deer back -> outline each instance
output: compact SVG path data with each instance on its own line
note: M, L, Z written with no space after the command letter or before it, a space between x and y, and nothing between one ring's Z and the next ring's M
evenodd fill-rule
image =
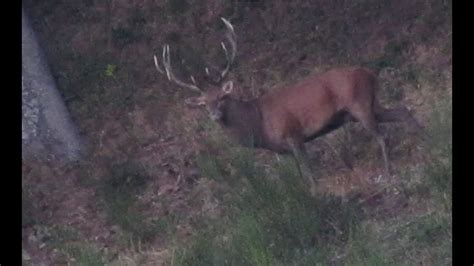
M292 86L287 86L274 92L268 93L258 99L262 115L262 127L268 142L281 149L285 150L289 149L286 142L287 138L306 140L319 133L329 125L341 124L336 121L354 105L363 104L372 104L376 86L376 77L371 71L361 68L341 68L328 71L322 74L314 74Z

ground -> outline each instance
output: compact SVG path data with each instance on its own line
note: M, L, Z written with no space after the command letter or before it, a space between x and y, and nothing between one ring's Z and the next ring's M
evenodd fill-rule
M170 0L166 1L28 1L24 3L51 66L52 72L74 120L88 143L88 156L78 164L58 165L30 160L23 160L23 260L26 265L51 265L70 262L82 265L110 264L125 265L209 265L205 259L210 251L215 265L223 257L230 261L232 252L218 249L201 251L195 248L203 235L210 234L213 243L223 241L233 247L234 231L251 232L262 225L286 236L281 226L270 223L288 214L286 205L267 205L271 202L308 202L288 190L292 183L282 188L278 183L265 183L268 189L256 190L262 180L284 179L295 171L288 158L263 150L246 150L230 142L219 127L211 122L204 111L185 107L184 99L194 95L191 91L177 87L153 69L153 54L160 54L162 45L168 42L172 46L173 65L183 77L193 74L199 83L203 82L204 64L223 65L224 59L219 43L223 38L224 28L218 17L228 17L236 29L238 49L236 63L230 74L243 98L252 98L293 83L311 73L347 65L357 65L371 68L379 74L381 86L378 96L384 105L395 106L401 103L409 107L430 133L429 141L410 133L404 124L383 125L382 130L388 138L389 157L395 173L389 180L376 181L383 167L377 143L356 123L307 144L312 161L317 170L319 195L316 206L310 203L304 213L315 212L314 227L304 224L301 228L312 234L313 239L301 238L301 249L323 264L403 264L442 265L451 264L450 146L451 50L451 1L406 1L384 2L370 0L358 1L217 1ZM280 247L277 243L291 243L263 235L264 250L248 235L252 247L245 261L233 264L309 264L298 257L299 244ZM355 165L353 171L346 169L340 154L350 146ZM248 209L276 210L281 216L266 213L268 220L255 220ZM312 250L319 240L328 243L326 253ZM271 198L247 195L250 187ZM363 214L363 218L340 211L352 208ZM382 242L374 256L371 243ZM238 205L242 197L253 203ZM294 218L302 213L289 211ZM300 223L289 218L292 225ZM251 176L263 177L256 181Z

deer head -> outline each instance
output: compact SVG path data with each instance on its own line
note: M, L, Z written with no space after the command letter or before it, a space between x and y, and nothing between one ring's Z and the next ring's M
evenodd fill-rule
M222 118L222 109L226 100L232 91L233 89L233 81L228 81L223 83L224 78L226 77L230 70L235 57L237 48L236 41L236 35L232 24L224 18L221 18L227 28L226 37L230 45L230 52L224 42L220 43L226 57L226 67L222 70L217 70L218 74L217 78L212 78L209 68L205 66L206 79L215 86L209 90L204 92L197 84L193 76L190 76L191 83L184 82L174 74L171 66L170 51L169 45L165 44L162 51L162 66L161 68L155 55L154 57L155 69L160 73L167 76L168 80L174 82L180 87L187 88L199 94L199 96L189 98L185 100L185 103L190 106L205 106L212 120L218 120Z

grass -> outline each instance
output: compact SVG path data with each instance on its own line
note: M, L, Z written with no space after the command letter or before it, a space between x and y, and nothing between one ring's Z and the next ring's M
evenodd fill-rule
M68 226L55 226L49 227L43 226L42 230L48 245L59 252L59 256L58 260L65 264L68 263L74 262L74 265L88 266L99 265L104 265L104 254L96 248L94 244L84 240L80 235L79 231L72 227Z
M115 44L119 47L124 47L133 43L138 42L143 38L140 33L142 32L135 27L118 27L120 28L116 28L112 29L112 38Z
M260 164L256 162L253 150L242 148L232 148L230 158L223 158L218 156L202 155L197 159L204 176L217 180L230 190L218 190L214 192L230 194L226 197L220 197L224 211L220 217L211 219L203 216L195 236L185 244L178 244L173 255L172 265L306 265L340 263L347 265L409 265L416 261L449 264L451 260L451 196L452 170L451 101L447 100L438 103L430 116L429 128L430 136L424 148L428 151L430 161L421 173L422 183L412 183L399 187L400 192L405 194L415 202L427 201L436 211L429 209L419 214L406 214L393 219L366 217L360 206L352 201L346 201L334 196L320 195L315 198L309 196L305 182L298 174L294 161L288 157L274 163L273 168L279 178L268 174ZM427 199L425 191L432 191Z
M447 210L451 210L452 198L452 103L450 98L447 97L437 103L430 116L428 131L430 134L430 138L426 144L426 148L429 153L429 162L425 165L424 172L424 179L435 199L443 205Z
M411 265L416 261L422 261L429 264L442 265L448 265L452 263L452 217L451 213L452 199L452 104L450 98L446 97L445 99L436 103L430 115L427 131L430 135L423 148L427 153L428 162L423 166L421 174L404 173L410 181L400 188L400 192L406 194L414 204L428 206L425 210L412 214L404 214L396 218L383 220L368 219L362 229L363 234L354 235L351 239L351 251L348 256L355 265ZM415 183L411 180L420 180Z
M35 204L32 193L28 187L24 186L23 188L22 186L22 226L26 226L33 225L37 223L37 214L39 207Z
M396 260L390 258L384 254L383 249L379 246L380 244L375 237L375 235L369 228L365 228L351 232L349 240L347 242L348 247L346 253L342 253L339 260L343 261L345 265L397 265Z
M366 237L357 239L359 242L362 238L365 242L365 245L371 248L383 260L393 265L412 265L413 262L420 261L429 260L438 265L449 265L452 258L452 249L451 232L452 228L451 217L449 213L432 212L420 215L413 215L384 222L370 222L366 228L377 228L377 230L368 231Z
M104 265L103 258L102 254L95 248L91 244L80 243L78 244L69 244L64 248L64 252L75 261L75 264L79 266L100 266Z
M133 162L127 162L117 165L113 164L109 167L110 171L109 175L104 178L102 183L99 187L99 194L102 199L109 223L117 225L128 234L129 238L133 241L148 241L152 239L162 226L161 224L148 223L143 215L139 210L139 205L136 197L146 183L148 178L143 172L138 165Z
M147 183L147 177L136 163L131 161L123 163L111 163L109 174L103 178L99 189L110 224L118 224L132 243L150 240L159 233L167 232L167 238L175 245L170 264L175 265L307 265L339 263L346 265L410 265L410 261L427 261L451 263L451 218L450 214L452 141L451 136L451 102L447 100L438 103L431 114L429 126L430 138L425 146L430 159L422 174L424 182L416 185L423 189L413 190L411 186L401 190L412 190L409 196L425 201L422 191L430 191L432 197L427 199L440 203L441 208L437 211L419 215L409 215L394 219L378 220L366 216L360 206L355 202L328 195L320 195L315 198L309 196L305 180L299 176L294 160L290 157L283 157L272 165L273 172L268 172L257 160L253 150L239 147L227 147L229 155L223 156L203 153L198 156L197 163L204 177L218 181L220 189L214 190L214 196L220 200L223 211L219 217L199 217L192 237L184 242L176 237L174 229L179 220L171 216L148 222L140 212L136 197ZM89 244L77 241L73 233L65 230L55 237L58 248L68 259L72 258L80 265L103 265L104 255ZM224 146L225 138L210 139L208 145ZM210 133L218 134L213 127L205 127Z
M168 1L168 6L170 13L175 14L180 14L186 12L189 7L189 4L187 0L172 0Z
M173 265L286 265L290 264L305 265L312 265L314 259L322 263L327 262L335 251L349 239L350 231L357 230L362 211L355 205L349 202L344 202L339 198L331 196L322 196L316 199L310 196L292 160L284 160L274 166L280 174L280 179L272 180L257 163L251 150L236 148L232 157L232 174L220 182L231 182L231 191L225 192L233 195L223 202L226 209L222 217L212 220L205 221L198 234L191 243L179 247L173 260ZM205 166L204 171L209 173L209 165L215 165L217 158L208 158L209 162L200 164ZM217 174L214 169L210 173Z
M70 56L70 60L74 61L80 64L80 68L73 71L62 70L58 76L58 87L62 88L62 92L69 105L72 115L78 115L80 119L86 116L93 116L98 118L104 113L105 109L113 109L123 105L123 92L125 86L120 86L112 92L105 88L114 86L115 81L114 77L109 76L112 74L116 77L118 69L111 67L115 65L108 55L89 56L79 54Z

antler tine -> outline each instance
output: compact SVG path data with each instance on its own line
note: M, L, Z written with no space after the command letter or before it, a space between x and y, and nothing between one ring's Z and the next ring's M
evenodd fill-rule
M230 57L228 50L225 45L224 42L220 42L226 56L227 62L226 67L221 73L220 77L221 79L225 77L230 69L235 57L237 48L236 41L236 35L234 29L232 25L229 21L222 17L221 18L221 19L224 23L227 29L226 36L227 40L228 40L231 46L231 52Z
M167 60L166 59L166 51L167 45L165 45L163 46L162 55L163 66L165 69L163 70L159 65L158 60L155 54L153 57L154 59L154 63L156 68L158 72L162 74L166 74L169 80L170 78L168 72L165 66Z
M168 44L163 45L162 58L163 69L160 68L158 62L157 58L155 55L154 58L155 66L158 72L162 74L166 74L168 80L172 81L182 87L185 87L197 92L202 93L202 91L196 84L195 80L193 76L191 76L191 79L194 84L192 84L186 83L178 79L174 74L172 70L171 64L170 53L170 49Z
M164 74L166 73L159 67L158 61L156 55L152 56L154 57L154 63L156 68L159 73Z
M203 92L197 85L195 80L193 76L191 76L191 80L193 84L187 83L179 80L173 72L171 65L170 52L170 48L168 44L163 45L162 58L162 67L160 67L156 55L154 55L154 61L155 67L160 74L166 74L169 81L172 81L182 87L185 87L198 92L203 94ZM227 63L225 68L221 71L219 76L217 80L213 80L213 82L219 83L228 73L230 69L235 58L237 48L236 41L236 35L233 27L231 23L226 19L221 17L221 19L225 25L227 29L226 38L230 44L230 51L222 41L221 46L224 51L226 58ZM210 73L208 68L206 66L205 70L206 74L210 77Z
M166 43L163 47L163 53L162 55L163 63L166 73L168 80L172 81L171 80L171 67L170 56L169 45L167 44Z
M235 57L237 48L236 41L236 35L234 29L234 28L230 22L226 19L222 17L221 18L221 19L225 25L227 30L226 35L225 33L226 38L230 44L231 49L229 50L223 41L222 43L221 41L221 46L225 54L226 60L226 65L224 69L220 71L219 75L214 81L211 77L212 82L217 83L219 83L228 73L231 67ZM205 68L206 75L210 77L210 73L209 68Z

